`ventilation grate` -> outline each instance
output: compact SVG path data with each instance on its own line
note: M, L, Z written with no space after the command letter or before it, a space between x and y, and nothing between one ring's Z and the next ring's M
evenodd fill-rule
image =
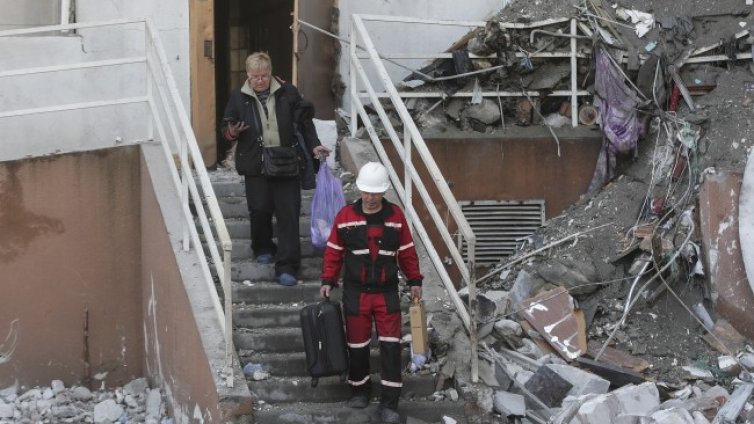
M477 265L491 265L499 263L502 259L513 254L517 246L521 245L521 240L533 234L545 221L544 200L499 201L489 200L479 200L477 201L458 201L463 213L477 237L476 260ZM463 257L467 260L467 247L464 242L462 249Z

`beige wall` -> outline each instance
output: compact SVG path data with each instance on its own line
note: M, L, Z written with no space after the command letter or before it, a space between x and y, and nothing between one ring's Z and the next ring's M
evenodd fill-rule
M142 188L141 204L142 218L141 226L142 242L141 246L144 331L146 335L146 367L153 383L161 386L167 390L175 409L174 414L192 418L194 405L198 406L202 416L209 422L218 422L220 415L218 394L214 387L214 381L195 321L164 220L146 165L142 162L141 184Z
M201 302L209 296L197 262L196 251L184 252L179 249L181 210L159 146L135 146L11 162L0 162L0 388L19 382L22 386L49 385L52 379L62 379L66 385L81 384L99 388L98 373L108 386L120 386L137 377L147 376L153 385L163 388L176 423L188 423L198 413L207 424L225 422L230 416L251 412L250 396L241 376L234 390L223 388L212 370L221 368L223 341L214 310ZM11 343L3 342L9 332L16 343L11 355L4 357Z
M12 325L17 336L16 349L5 364L0 364L0 387L8 386L17 380L24 385L49 384L54 377L68 384L81 382L99 384L93 377L105 375L106 384L118 384L143 374L144 353L141 320L141 291L138 283L140 266L139 155L138 147L0 163L0 317L0 344Z

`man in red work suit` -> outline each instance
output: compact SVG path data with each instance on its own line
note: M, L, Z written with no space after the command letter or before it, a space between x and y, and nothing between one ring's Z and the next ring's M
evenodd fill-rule
M361 168L355 184L362 194L360 200L346 206L336 215L324 254L321 295L328 298L332 289L337 287L341 269L345 265L343 280L343 301L350 358L348 381L352 388L352 396L347 405L353 408L363 408L368 407L371 387L369 363L372 320L376 322L381 355L381 399L379 409L383 423L400 423L397 407L402 385L401 370L401 315L398 291L398 271L404 272L413 297L421 298L422 276L419 269L418 259L411 234L405 217L400 208L384 199L384 195L390 186L387 171L383 165L372 161Z

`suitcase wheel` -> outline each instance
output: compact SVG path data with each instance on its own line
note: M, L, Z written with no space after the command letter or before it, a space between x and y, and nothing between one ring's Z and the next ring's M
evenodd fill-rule
M313 377L311 381L311 387L317 387L318 383L318 378L314 377Z
M347 373L344 373L340 375L340 381L342 382L346 382L347 378Z

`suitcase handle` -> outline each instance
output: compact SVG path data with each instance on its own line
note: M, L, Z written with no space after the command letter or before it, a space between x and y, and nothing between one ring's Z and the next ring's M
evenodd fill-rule
M328 345L327 340L327 332L322 330L323 324L322 326L320 322L322 314L320 310L315 321L316 330L319 335L319 340L320 340L317 351L318 358L319 360L319 353L324 350L326 351ZM331 364L330 364L328 355L324 355L324 361L327 367L329 368ZM329 302L329 298L326 298L325 302Z

